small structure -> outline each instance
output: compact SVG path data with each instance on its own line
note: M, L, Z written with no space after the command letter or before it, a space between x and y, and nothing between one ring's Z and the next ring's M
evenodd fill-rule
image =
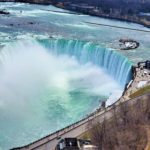
M101 108L104 109L106 108L106 101L102 101L101 104Z
M65 139L61 139L58 143L55 149L56 150L98 150L96 146L92 145L91 146L91 141L89 140L85 140L74 138L63 138Z
M121 39L118 41L122 44L120 44L120 49L123 50L129 50L138 48L140 44L138 44L140 43L136 41L131 39Z
M93 10L96 8L94 6L90 6L86 4L83 3L79 5L80 4L70 3L66 5L67 9L81 12L85 13L89 13L88 12Z
M144 62L139 62L138 65L139 68L144 68L150 70L150 60L148 60Z
M76 138L63 138L65 139L61 139L58 143L55 149L56 150L79 150L78 142Z
M147 59L145 66L145 68L150 70L150 61L148 60Z
M93 145L84 145L82 149L83 150L98 150L98 147Z

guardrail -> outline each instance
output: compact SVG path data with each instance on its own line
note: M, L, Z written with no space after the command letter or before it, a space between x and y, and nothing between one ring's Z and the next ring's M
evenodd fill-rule
M31 150L36 149L41 146L51 142L51 141L56 140L57 140L58 137L62 136L67 133L78 128L83 125L88 123L90 121L98 117L103 118L109 111L109 113L114 109L112 108L117 107L122 103L117 103L119 102L119 100L116 102L110 106L109 106L104 110L98 110L95 112L91 114L87 117L77 122L62 129L55 132L40 139L27 145L22 147L14 148L11 150L22 150L20 149L24 150L28 149ZM123 103L127 103L132 101L132 103L143 97L143 96L144 95L138 97L133 99L129 99L128 101L123 102ZM149 93L145 95L144 96L148 96L150 97L150 93Z
M120 99L113 104L107 107L105 110L101 110L100 108L98 109L94 112L90 114L86 117L68 126L57 131L42 138L29 144L25 146L14 148L10 150L14 150L29 149L35 149L40 146L42 146L42 145L47 143L63 135L63 134L67 134L66 133L71 131L72 130L73 130L78 127L79 127L88 122L96 117L104 115L106 111L108 111L113 107L115 106L113 105L117 105L120 100ZM39 142L41 143L37 145L39 146L33 147L35 148L30 148L31 145L38 143ZM41 140L42 142L42 143L40 142ZM46 142L45 140L46 138Z
M129 102L131 104L133 103L142 97L143 95L133 99L131 99L124 101L123 97L131 86L134 81L134 79L130 84L129 86L127 85L120 99L119 99L111 105L104 109L98 108L97 110L90 114L86 117L64 128L57 131L42 138L36 141L24 146L11 149L12 150L29 150L40 149L38 148L44 145L49 144L53 141L55 144L55 147L57 143L56 142L59 136L60 137L66 135L68 133L72 132L77 129L78 129L83 126L84 126L90 122L92 120L96 119L98 117L103 121L104 116L108 115L108 113L110 117L111 116L111 112L114 108L119 106L120 104ZM135 68L132 69L134 69L133 73L135 79L136 76L136 72ZM149 93L145 95L144 96L149 96L150 98L150 93ZM49 147L48 149L50 149ZM82 132L83 134L83 131ZM54 141L55 139L55 142Z

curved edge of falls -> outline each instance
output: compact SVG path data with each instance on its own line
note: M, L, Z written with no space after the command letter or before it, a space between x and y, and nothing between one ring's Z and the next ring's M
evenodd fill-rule
M68 119L70 119L70 113L72 119L75 114L76 109L73 110L70 106L74 106L75 103L80 106L82 103L81 112L88 113L94 108L98 106L99 96L96 103L91 107L90 111L83 111L88 110L86 106L91 106L92 102L91 96L87 97L83 94L84 100L81 96L80 98L77 97L73 98L79 100L74 103L70 101L62 101L67 100L65 93L63 98L59 98L57 88L56 89L57 96L55 97L60 101L57 101L57 105L54 107L53 102L56 103L52 96L52 102L50 100L49 95L52 93L47 93L50 87L54 89L54 85L50 86L50 82L49 78L56 81L59 83L58 79L49 76L49 74L55 77L55 74L50 74L54 72L53 67L57 70L57 66L64 62L68 65L66 58L74 57L70 60L77 60L81 66L85 64L90 64L90 68L95 65L100 67L100 70L102 67L102 72L106 71L105 72L116 80L113 84L117 81L120 83L119 90L122 85L121 92L125 86L130 80L132 76L131 68L132 66L131 62L125 57L119 53L111 49L105 48L100 45L89 42L80 41L76 40L58 39L41 39L36 41L31 39L31 41L26 41L19 43L12 43L16 45L8 45L1 54L1 59L3 60L1 63L6 65L5 71L8 76L8 78L4 78L4 86L7 80L7 84L11 87L10 92L12 95L4 92L4 101L6 97L6 105L9 109L8 118L12 115L12 121L4 122L4 127L8 126L4 132L8 129L8 135L11 135L6 137L7 141L9 140L10 145L4 142L4 147L6 148L12 145L21 145L29 141L33 141L43 136L47 133L54 132L50 129L50 125L57 130L57 126L63 119L63 127L70 123L65 121L63 117L68 113ZM94 93L98 88L98 87L103 88L102 93L102 100L103 98L104 91L109 91L109 89L113 90L114 86L110 86L112 85L105 82L110 82L109 78L104 78L103 74L98 74L97 78L91 74L92 79L94 79L94 84L99 83L99 86L93 88ZM64 57L61 62L58 58L53 59L57 61L49 61L49 54L47 58L47 51L58 56L65 55L69 55ZM12 140L13 134L9 133L10 125L14 126L14 131L18 131L17 135L18 139ZM18 108L30 108L23 111L23 112L28 112L22 115L19 111L14 111L9 108ZM52 115L54 111L53 109L58 108L62 111L58 111L59 116L61 113L60 119ZM13 114L19 114L16 118L21 118L21 122L17 123L19 127L15 125ZM23 78L22 74L30 74L30 70L34 70L35 74L28 76L27 81ZM16 93L21 93L21 95L15 94L21 101L17 101L15 102L11 100L15 100L19 99L12 96L13 95L12 88L15 92L21 89ZM43 87L43 81L47 85L43 92L38 88L36 90L35 85L39 87ZM22 86L22 80L27 82L23 86L26 88L19 88L15 89L16 83L17 83L18 87ZM20 133L22 137L22 129L24 130L23 141L19 141L20 139ZM19 67L22 71L22 66L25 72L17 74ZM72 122L76 121L81 115L77 114ZM69 105L65 108L67 113L63 113L65 107L57 107L60 106L64 106L67 104ZM76 94L76 90L67 93L71 94ZM57 123L51 124L49 121L53 122L53 117ZM27 91L27 98L24 97L24 91ZM31 132L33 136L30 138L27 134ZM74 75L74 71L72 74L68 73L70 78ZM120 94L117 98L115 96L114 102L122 95ZM46 68L43 70L39 72L39 68ZM18 83L13 77L15 77L19 79ZM42 82L36 82L43 78L47 80L45 80L41 80ZM92 82L89 82L89 87L92 87ZM28 88L31 92L28 98ZM44 71L46 74L46 76L42 74L39 74ZM14 74L10 73L10 69L14 71ZM30 104L25 106L26 100ZM83 77L76 81L80 82ZM11 77L10 81L14 82L8 82L9 77ZM87 98L91 99L88 104ZM23 51L20 53L20 46ZM16 54L17 51L17 55L13 55L13 51ZM60 92L60 97L62 97L62 92ZM36 78L37 73L40 77ZM98 89L97 94L101 93ZM38 118L34 116L35 112ZM80 86L75 87L77 90ZM62 67L58 67L59 71ZM56 74L61 74L56 71ZM86 78L87 82L90 79ZM51 82L56 86L56 83ZM24 124L27 125L24 129ZM52 65L58 63L56 66ZM62 127L59 125L58 129ZM80 73L83 74L84 70ZM35 80L32 80L34 76ZM80 101L82 99L84 103ZM4 115L7 110L4 111ZM28 116L32 117L28 119ZM5 74L4 72L4 77L6 77ZM23 94L23 100L22 97L22 92ZM33 112L33 116L29 115L32 114ZM37 41L39 42L39 46L37 42ZM51 63L52 67L50 69ZM74 70L74 65L72 69ZM30 82L32 83L30 87ZM89 93L90 90L86 92ZM49 69L46 67L49 66ZM21 56L25 56L22 58ZM34 62L33 64L30 62ZM15 67L17 70L15 71ZM100 82L102 79L102 83ZM107 85L105 88L105 84ZM39 95L37 94L39 91ZM32 106L34 106L34 110ZM34 117L36 118L34 121ZM31 90L34 89L35 91Z
M41 39L43 40L38 40L38 42L47 48L53 50L53 52L57 54L57 55L62 54L66 54L70 56L74 56L80 63L85 63L89 62L93 63L93 64L101 67L102 68L111 76L124 88L127 83L129 83L132 78L132 73L131 69L132 67L132 63L128 60L129 59L118 52L112 49L103 47L101 45L92 43L93 42L88 42L76 40L58 39Z

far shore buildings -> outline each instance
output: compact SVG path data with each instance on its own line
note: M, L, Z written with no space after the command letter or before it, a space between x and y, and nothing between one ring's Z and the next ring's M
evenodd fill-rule
M94 6L90 6L87 4L83 3L79 4L75 4L70 2L65 2L63 3L58 3L57 5L64 7L69 10L78 11L85 13L87 13L96 9L96 7Z

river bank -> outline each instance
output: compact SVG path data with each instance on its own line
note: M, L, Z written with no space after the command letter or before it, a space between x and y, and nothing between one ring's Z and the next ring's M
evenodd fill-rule
M16 98L13 98L5 89L5 93L1 92L1 96L7 94L1 98L2 104L6 102L5 100L6 96L9 102L11 103L7 105L1 114L12 118L13 123L15 120L17 124L13 125L8 119L8 121L2 118L0 128L4 134L0 134L0 141L1 149L5 150L5 145L7 146L6 150L12 147L15 147L20 145L24 145L40 138L59 129L56 125L49 125L51 122L64 127L73 122L72 119L76 121L80 118L74 113L65 113L60 107L59 115L51 110L56 107L63 103L69 102L70 106L66 105L67 110L71 107L71 111L76 108L78 111L84 111L92 112L85 106L96 108L95 106L89 104L87 99L91 100L92 104L96 101L81 94L81 99L76 93L75 102L72 104L62 93L57 91L57 99L55 105L51 102L50 97L46 96L47 91L51 91L49 89L41 95L41 90L45 83L49 85L50 81L44 81L48 77L51 79L49 75L46 77L41 74L51 70L49 63L45 63L48 67L39 67L44 63L40 63L40 58L44 59L41 54L38 59L36 55L27 57L23 53L18 59L13 58L17 54L15 52L27 51L30 50L26 41L27 40L33 44L37 41L32 41L32 39L43 40L41 47L45 46L51 50L59 48L64 55L64 51L77 54L81 53L83 57L80 57L83 61L93 59L95 63L100 63L105 64L109 63L112 68L115 68L112 72L119 74L125 75L127 74L122 72L124 66L128 71L128 65L123 65L126 63L117 63L118 72L116 69L114 62L119 62L108 58L108 60L112 60L113 64L109 61L99 61L104 60L99 53L104 51L104 55L106 50L116 44L120 38L128 37L133 39L133 38L141 43L141 47L134 51L125 51L115 50L125 55L122 57L128 62L128 58L135 63L149 58L149 49L150 45L149 41L150 37L149 33L133 31L131 32L116 28L102 27L87 24L85 21L95 22L113 25L114 26L122 26L131 28L146 29L142 26L107 19L97 18L86 15L82 15L58 13L58 11L64 12L64 10L56 8L51 5L47 6L18 3L0 3L1 9L7 9L11 14L7 16L1 15L0 18L0 35L1 33L0 42L4 49L10 42L14 42L13 46L10 46L10 55L4 50L4 63L2 62L2 68L4 64L11 64L8 66L12 67L11 71L18 71L18 73L8 73L8 77L12 78L6 82L1 81L1 87L7 87L9 85L10 91L14 91ZM14 108L19 108L11 105L19 104L15 102L24 102L24 96L18 96L23 92L26 100L26 95L31 94L28 99L27 106L31 104L30 111L33 111L37 112L35 118L40 117L42 121L34 121L34 115L29 114L31 118L30 122L23 118L19 124L14 114L21 114L22 111ZM34 86L37 85L29 81L33 81L39 77L42 77L43 86ZM91 78L86 78L88 82L92 79L97 83L95 84L89 84L95 86L100 80L101 74L97 79L92 74ZM28 89L24 90L24 83L33 87L34 91ZM26 74L34 78L28 81L22 78L22 77L26 77ZM27 62L23 64L31 63L28 67L24 67L22 71L22 61ZM33 61L38 66L33 69L29 69ZM32 49L31 52L38 51L36 44L33 49L29 43L29 47ZM105 88L101 93L108 92L108 88L100 84L101 88ZM102 48L102 51L97 49L96 42ZM56 80L62 83L57 85L64 85L64 80ZM125 77L121 77L116 79L118 79L124 82ZM85 82L85 80L77 80L79 84ZM12 61L12 57L14 61L18 61L18 63L7 63ZM4 85L3 83L8 83L8 81L12 81L14 83ZM23 46L19 46L18 42L24 42ZM10 113L10 107L14 109L14 113ZM37 91L37 96L33 94L36 89L40 91ZM14 44L20 48L14 50ZM111 58L120 58L120 54ZM96 90L88 90L87 94L92 91L95 93ZM26 68L30 71L21 73ZM107 85L103 76L102 81L106 85ZM98 104L96 106L98 106L100 98L96 98ZM68 114L72 117L68 119L66 114ZM70 77L75 76L74 72L72 75L68 74ZM19 89L20 92L16 93L15 89ZM54 38L52 44L50 37ZM87 74L85 70L81 75ZM18 88L15 88L16 83L18 83ZM50 123L45 123L47 118ZM56 73L62 78L62 74ZM68 93L72 96L69 88ZM37 75L32 74L33 70ZM75 45L73 40L77 40ZM93 48L98 51L93 52ZM48 10L53 10L53 12L46 11ZM65 97L64 101L60 98ZM12 64L18 64L17 67ZM37 82L42 81L39 78ZM64 63L68 64L65 59ZM83 43L79 41L87 41ZM32 100L32 92L34 97ZM63 114L62 121L60 119ZM64 40L59 40L64 37ZM41 70L45 68L46 71ZM33 60L36 59L37 63ZM65 88L61 88L66 90L66 85ZM6 140L3 138L8 137ZM57 45L59 41L60 45ZM62 64L59 66L63 66L63 62ZM77 107L73 106L77 104ZM28 113L29 111L23 111ZM105 56L110 56L109 54ZM73 68L74 71L76 67ZM25 121L25 126L23 126ZM14 134L16 135L14 139ZM74 49L75 46L76 52ZM42 102L42 105L39 103ZM55 113L48 112L50 111Z
M78 8L78 10L73 8L73 10L71 7L67 7L57 4L51 4L58 8L60 8L66 10L72 11L77 13L78 14L82 14L98 17L108 19L120 21L126 22L139 24L144 26L145 27L150 28L150 21L144 19L146 18L142 17L144 18L134 15L135 16L124 15L120 16L122 15L115 15L112 13L108 14L102 13L98 13L93 10L92 11L88 11L85 9L79 10Z
M111 143L116 142L117 141L121 144L116 146L122 146L129 150L130 150L134 147L127 147L131 144L136 145L139 141L142 142L139 148L139 144L138 146L138 150L141 149L141 146L145 148L147 143L150 143L145 140L146 134L140 134L139 136L139 134L135 136L136 131L132 132L134 128L138 120L138 122L141 127L141 121L140 124L138 118L143 118L142 120L147 126L147 120L149 123L148 113L149 115L149 103L148 101L150 97L150 93L148 92L145 93L141 95L139 95L133 98L130 98L130 95L141 88L140 86L139 88L139 83L145 80L147 82L145 86L149 85L150 81L149 68L146 63L150 61L145 61L147 62L139 62L138 66L134 66L133 69L133 73L134 77L131 81L126 87L123 94L120 99L115 102L111 105L107 107L104 108L100 107L95 111L87 116L87 117L73 124L53 133L46 136L34 142L29 144L22 147L13 148L12 150L30 150L34 149L36 150L40 150L44 149L47 150L49 149L54 150L56 145L57 145L59 137L63 138L68 137L80 137L84 134L88 132L92 129L97 129L99 128L94 128L98 125L100 126L107 123L108 130L109 129L115 129L107 133L107 135L112 138L106 138L105 137L106 142L105 146L109 145L110 144L109 148L107 147L106 149L114 148L109 142L110 139L112 140ZM95 130L96 132L93 133L94 136L98 135L95 142L93 138L92 141L93 141L95 145L99 146L101 145L96 145L100 142L97 143L97 139L102 138L101 134L107 132L102 132L99 129L100 133ZM116 141L111 136L115 134L113 133L111 132L116 131L117 135ZM113 127L109 128L109 125L113 125L115 120L115 128ZM128 125L127 119L132 124ZM136 137L141 137L141 135L144 136L140 139ZM141 132L139 133L143 133L143 130L138 130ZM118 136L122 137L123 138L118 138ZM147 104L143 105L143 102ZM146 71L144 75L142 74ZM140 128L135 128L138 129L142 129ZM116 122L118 123L116 126ZM121 140L119 139L123 139L123 141ZM134 109L134 114L133 112ZM136 110L141 110L139 111ZM124 118L123 120L121 119Z
M0 2L13 2L26 3L30 4L47 5L52 5L58 8L60 8L66 10L72 11L78 14L83 14L97 17L109 19L122 21L125 22L134 23L142 25L146 27L150 28L150 21L145 18L145 16L141 16L134 14L136 15L126 15L128 14L122 15L114 14L113 12L108 14L109 13L100 12L95 9L95 7L87 5L86 7L82 7L82 9L78 9L78 8L80 5L79 6L75 4L74 4L73 8L72 6L65 5L64 3L57 3L50 1L46 0L42 1L44 0L34 1L30 0L28 1L22 0L24 1L16 0L0 0Z

